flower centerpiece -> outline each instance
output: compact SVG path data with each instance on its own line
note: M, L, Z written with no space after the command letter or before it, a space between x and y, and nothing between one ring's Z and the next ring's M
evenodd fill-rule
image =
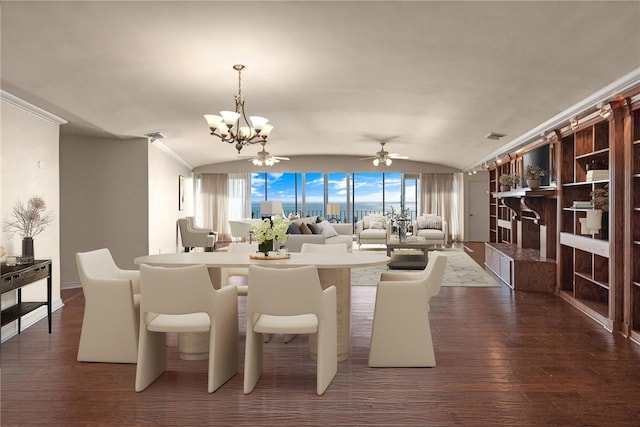
M24 263L32 262L34 258L33 245L33 237L44 231L49 224L53 221L54 217L52 212L45 212L47 206L41 197L33 197L27 201L26 205L22 202L18 201L14 207L11 214L14 220L6 221L4 229L10 233L10 239L17 233L21 234L23 238L22 245L22 257Z
M530 189L535 189L540 187L540 178L545 175L545 171L541 167L533 165L528 165L526 169L525 174L527 179L527 183Z
M287 239L287 232L289 225L289 220L277 215L273 220L269 219L264 219L262 222L252 225L252 231L255 238L258 243L259 252L264 253L266 257L269 252L274 250L274 240L275 240L281 243L285 243Z

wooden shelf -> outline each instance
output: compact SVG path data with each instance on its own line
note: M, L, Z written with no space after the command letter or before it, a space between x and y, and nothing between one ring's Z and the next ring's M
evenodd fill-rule
M610 180L606 179L608 180L597 180L589 181L571 182L563 183L562 186L564 187L579 186L583 185L600 184L600 183L604 184L609 183Z
M609 288L609 284L607 283L595 280L591 277L589 275L578 272L575 272L574 274L596 285L608 290Z
M601 157L608 156L609 152L609 148L606 148L584 154L575 156L575 159L578 160L586 159L590 159L594 157Z

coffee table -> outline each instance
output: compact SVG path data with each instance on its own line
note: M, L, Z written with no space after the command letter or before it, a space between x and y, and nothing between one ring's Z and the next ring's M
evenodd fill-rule
M401 242L396 238L392 238L387 242L386 247L387 255L392 259L388 264L389 269L397 269L420 270L424 269L428 262L428 249L431 244L423 240L414 240L410 237L408 241Z

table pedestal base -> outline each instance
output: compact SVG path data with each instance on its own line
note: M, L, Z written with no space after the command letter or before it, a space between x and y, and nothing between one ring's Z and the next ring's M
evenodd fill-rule
M348 359L351 349L351 296L350 275L351 273L349 268L342 268L338 269L318 269L321 284L323 289L333 286L336 286L337 312L337 337L338 361L343 361ZM317 335L313 334L309 336L309 349L312 360L317 360Z

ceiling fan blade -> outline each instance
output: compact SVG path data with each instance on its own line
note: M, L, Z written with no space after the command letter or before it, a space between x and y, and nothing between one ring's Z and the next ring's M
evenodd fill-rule
M291 159L287 157L273 156L271 156L275 159L282 160L287 160L287 161Z
M380 156L370 156L372 157L368 157L357 159L360 160L370 160L378 158Z
M409 159L409 157L408 156L404 156L396 153L391 153L387 156L393 159Z

